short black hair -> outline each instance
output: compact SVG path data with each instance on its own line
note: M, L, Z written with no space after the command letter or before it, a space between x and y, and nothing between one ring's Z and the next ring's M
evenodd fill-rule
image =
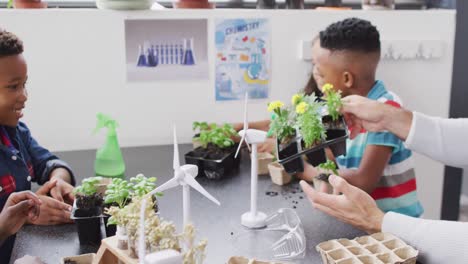
M376 27L372 25L369 21L357 18L348 18L341 21L331 24L324 30L319 32L321 47L333 51L348 51L369 53L380 52L380 36Z
M1 29L0 30L0 57L2 57L21 54L23 51L23 42L14 34L5 30Z

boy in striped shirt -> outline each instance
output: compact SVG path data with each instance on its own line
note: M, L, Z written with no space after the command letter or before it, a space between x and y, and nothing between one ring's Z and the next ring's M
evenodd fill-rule
M339 174L349 182L371 194L382 211L392 211L412 216L418 217L423 213L423 209L417 197L415 174L411 158L412 154L396 136L388 132L373 132L361 131L356 138L347 140L347 155L336 157L335 161L339 167ZM375 76L378 63L380 59L380 39L378 30L368 21L356 18L350 18L332 24L320 32L320 36L313 44L312 62L314 67L313 75L319 87L323 87L324 83L330 83L345 96L355 94L363 96L395 106L400 107L401 103L398 97L385 89L383 82L376 80ZM318 174L317 170L309 165L304 172L304 177L309 180Z

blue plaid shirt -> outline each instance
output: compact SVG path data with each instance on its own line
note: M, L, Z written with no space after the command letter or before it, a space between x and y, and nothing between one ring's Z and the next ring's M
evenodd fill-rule
M51 173L55 168L65 168L70 172L72 180L72 185L74 185L75 181L70 167L46 149L40 146L36 140L32 137L28 128L25 124L20 122L17 127L13 128L12 127L0 126L0 211L2 210L9 195L13 192L23 191L31 189L31 182L36 182L41 185L48 181ZM0 248L0 259L2 263L4 259L8 263L14 242L14 236L8 238Z

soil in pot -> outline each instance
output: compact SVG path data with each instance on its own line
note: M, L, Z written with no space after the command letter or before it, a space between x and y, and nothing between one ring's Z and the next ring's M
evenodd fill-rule
M103 198L101 194L95 193L96 194L86 196L84 195L77 194L76 197L76 207L81 210L93 212L96 208L102 208L103 202ZM93 215L88 215L91 216Z
M345 130L346 129L345 124L343 120L343 118L341 115L337 120L333 120L331 116L329 115L327 115L322 117L322 122L326 130L333 129Z

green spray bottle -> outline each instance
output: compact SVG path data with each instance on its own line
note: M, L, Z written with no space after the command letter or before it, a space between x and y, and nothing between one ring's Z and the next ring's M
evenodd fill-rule
M96 151L96 157L94 167L96 176L100 176L114 178L125 178L125 164L120 147L118 143L116 128L118 127L118 123L110 117L101 113L97 113L97 125L94 131L94 135L102 128L107 127L107 136L105 144L100 148Z

